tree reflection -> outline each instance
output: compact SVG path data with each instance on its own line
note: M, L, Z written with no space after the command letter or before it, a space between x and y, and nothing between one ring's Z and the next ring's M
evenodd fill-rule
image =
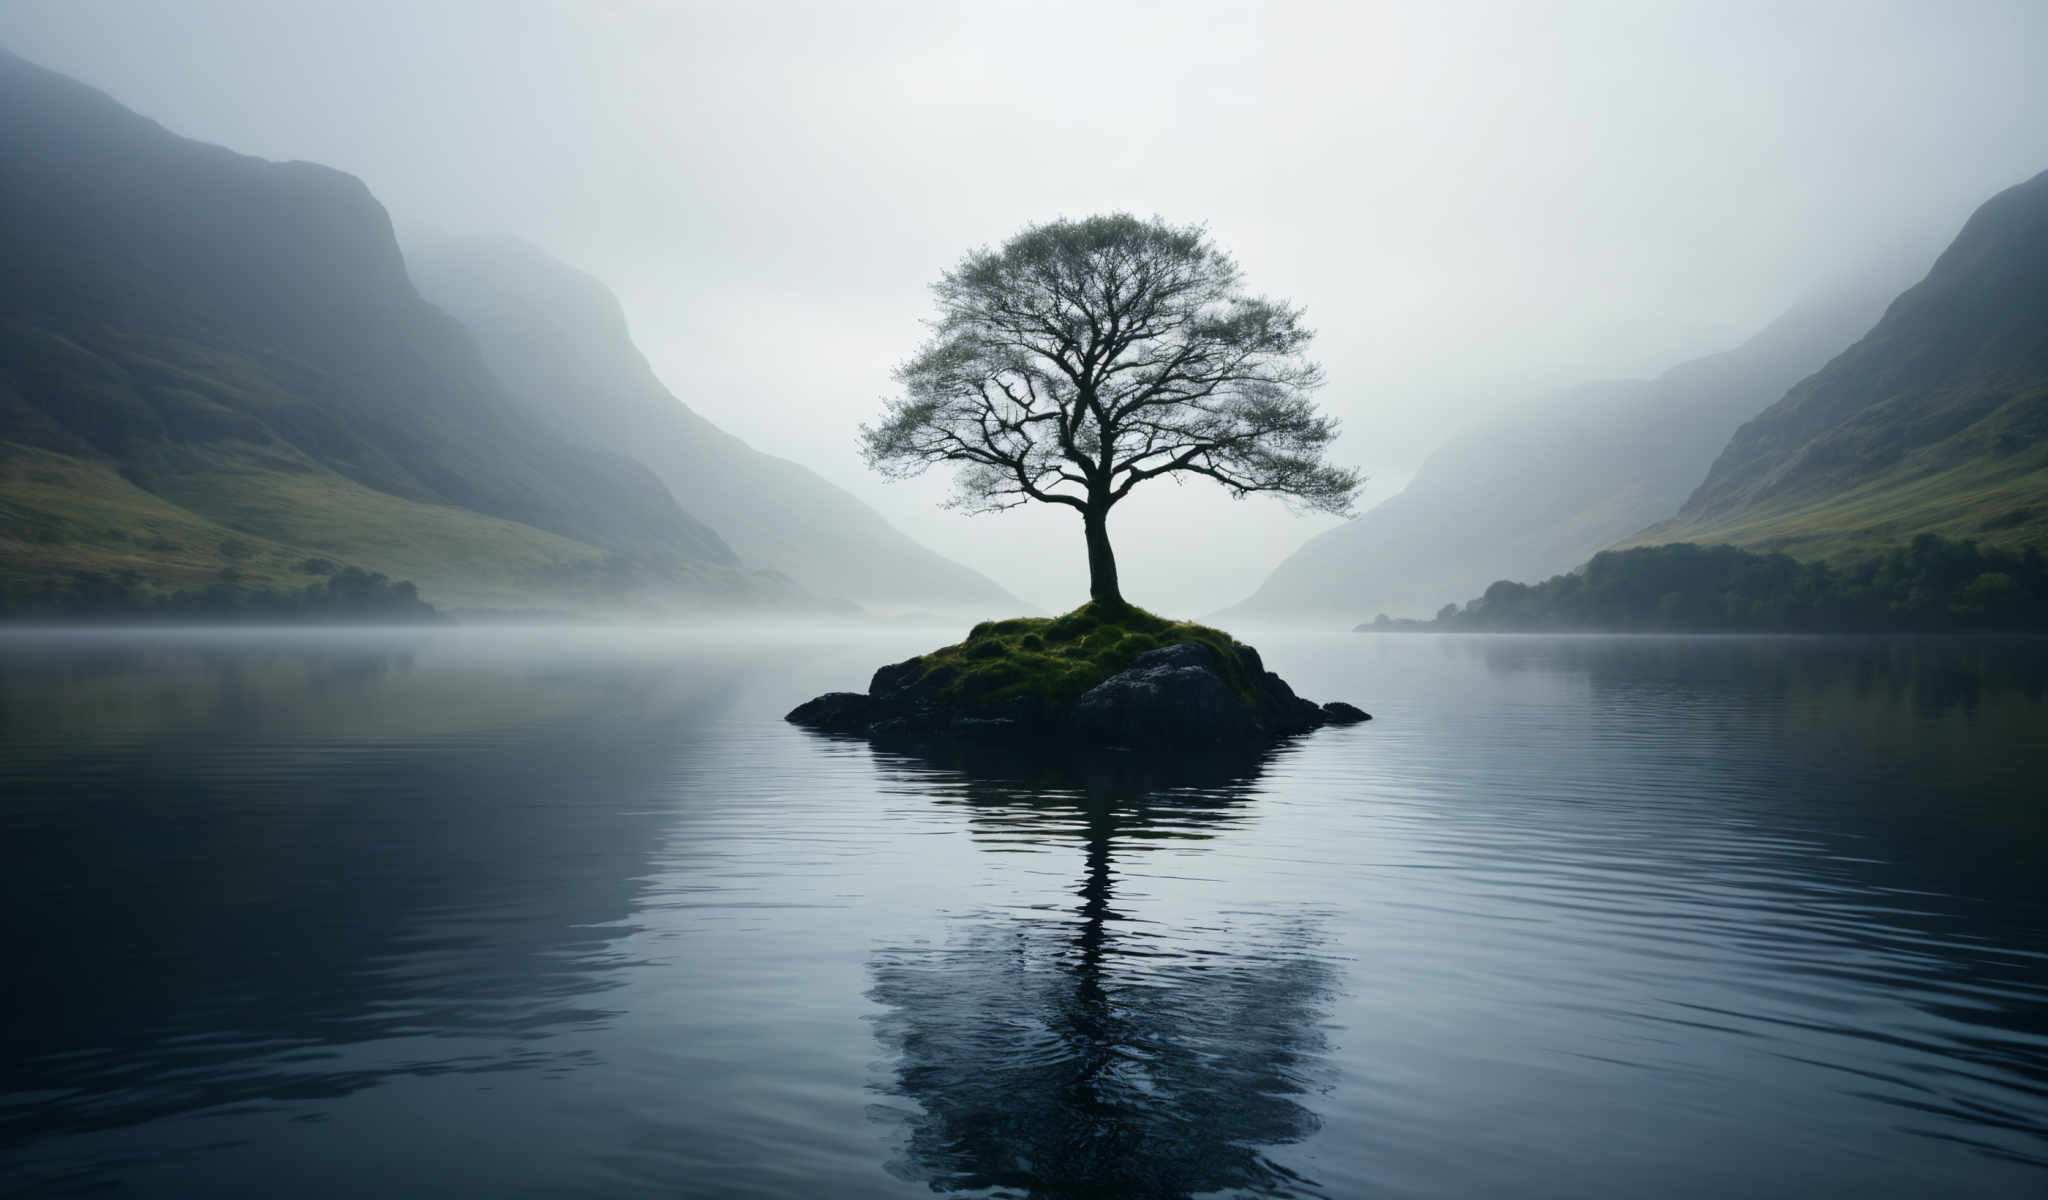
M895 1171L944 1192L1053 1197L1173 1197L1222 1191L1265 1196L1316 1194L1316 1186L1270 1158L1266 1151L1307 1137L1319 1124L1305 1100L1316 1091L1326 1045L1319 1019L1335 978L1308 923L1234 915L1227 930L1166 930L1133 918L1117 904L1118 867L1156 837L1208 837L1241 818L1258 760L1148 762L1129 758L1018 764L982 756L950 760L961 773L955 794L982 837L1079 841L1085 863L1072 906L1060 912L977 916L947 947L884 949L871 960L872 998L885 1008L877 1034L898 1056L887 1092L916 1103Z

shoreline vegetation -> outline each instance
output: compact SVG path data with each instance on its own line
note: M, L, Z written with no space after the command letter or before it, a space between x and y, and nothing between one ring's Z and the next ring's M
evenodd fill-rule
M1382 614L1353 632L1866 633L1991 633L2048 631L2048 563L2039 549L2007 550L1923 533L1906 546L1842 561L1801 561L1781 553L1760 553L1730 546L1678 543L1598 553L1581 570L1533 584L1499 580L1466 607L1448 604L1432 620L1396 619Z
M0 624L56 623L75 624L149 623L446 623L450 619L421 597L409 580L391 580L383 574L309 560L324 578L298 589L250 586L228 571L203 588L164 591L151 588L135 571L80 571L63 580L47 579L40 585L0 590Z

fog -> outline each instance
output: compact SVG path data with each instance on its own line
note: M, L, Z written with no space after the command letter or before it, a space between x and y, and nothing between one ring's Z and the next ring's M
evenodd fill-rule
M362 176L403 228L516 234L607 281L623 302L641 347L678 397L757 448L802 462L878 507L907 532L1051 611L1079 600L1087 579L1077 521L1058 509L969 518L940 510L945 478L887 485L859 462L855 427L875 418L930 309L926 287L964 253L1042 219L1117 209L1206 224L1259 290L1306 306L1329 377L1322 400L1345 424L1335 458L1370 475L1362 506L1392 496L1435 446L1491 408L1584 379L1637 376L1735 344L1814 290L1877 265L1928 262L1979 202L2048 166L2048 5L2037 3L1206 5L700 5L581 0L288 3L272 0L15 0L0 7L0 43L95 86L182 134L269 158L316 160ZM1242 600L1291 549L1332 524L1260 499L1237 504L1203 481L1177 489L1159 481L1119 508L1114 530L1131 599L1193 616Z

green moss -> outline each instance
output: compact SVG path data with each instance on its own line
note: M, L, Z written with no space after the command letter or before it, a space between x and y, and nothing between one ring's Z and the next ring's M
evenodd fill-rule
M1244 648L1225 632L1189 622L1170 620L1131 606L1113 607L1091 603L1057 618L1018 618L977 623L962 642L919 656L920 679L941 671L952 672L942 694L951 702L972 706L993 704L1023 694L1035 695L1054 708L1063 707L1106 678L1130 667L1142 652L1187 641L1205 644L1218 652L1227 682L1251 703L1256 695L1237 654Z

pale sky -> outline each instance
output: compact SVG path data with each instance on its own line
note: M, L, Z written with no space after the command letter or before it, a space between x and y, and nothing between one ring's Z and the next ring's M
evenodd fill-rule
M758 447L805 463L874 504L905 530L1051 610L1083 599L1086 573L1077 519L1063 510L968 518L938 511L945 480L887 485L862 467L854 440L921 339L930 283L965 252L1039 220L1118 209L1207 225L1257 290L1306 306L1329 378L1322 400L1345 424L1335 457L1372 475L1364 504L1386 498L1447 435L1485 409L1583 378L1642 374L1733 344L1817 284L1877 260L1927 262L1981 200L2048 167L2048 2L1296 4L694 4L628 0L0 0L0 45L98 87L180 133L269 158L315 160L362 176L403 226L519 235L610 283L658 372L684 402ZM1183 616L1238 601L1329 518L1295 518L1274 501L1230 502L1209 485L1154 482L1113 518L1127 596Z

